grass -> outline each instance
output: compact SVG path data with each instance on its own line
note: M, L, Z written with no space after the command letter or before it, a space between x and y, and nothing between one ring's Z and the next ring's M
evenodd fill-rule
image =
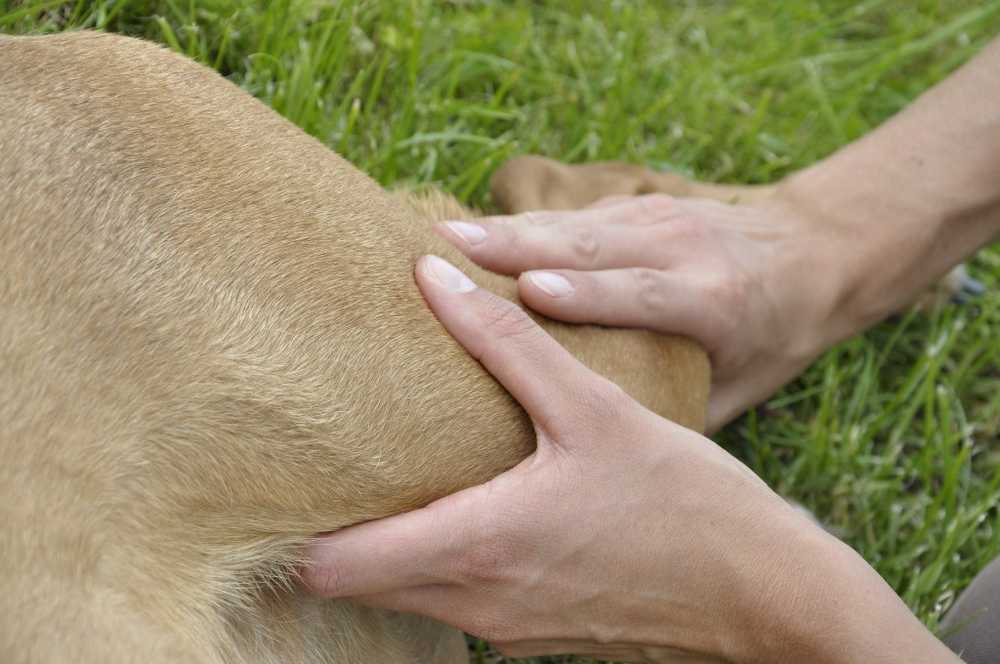
M808 164L873 128L975 53L1000 27L1000 0L820 0L683 2L572 0L548 3L487 0L340 2L198 0L96 2L0 2L0 32L49 32L84 26L155 38L215 68L387 185L431 183L474 205L489 207L486 184L492 170L513 154L536 152L570 161L624 158L717 181L768 182ZM971 269L992 290L972 306L893 320L828 352L805 375L766 405L732 425L720 439L779 491L807 505L872 563L931 629L979 568L1000 553L1000 444L1000 248L982 250ZM474 662L504 661L479 642ZM572 658L541 658L537 662L568 662Z

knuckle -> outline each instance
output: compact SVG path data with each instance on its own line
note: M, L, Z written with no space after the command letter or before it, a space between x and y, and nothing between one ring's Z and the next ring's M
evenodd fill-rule
M750 301L754 287L752 281L744 274L728 268L724 273L710 280L702 289L704 299L709 309L714 315L716 333L721 337L725 337L732 333L742 320L748 319L746 313L750 307Z
M570 245L573 256L580 261L588 264L595 262L600 252L600 244L598 236L593 228L580 226L572 228Z
M724 268L721 273L709 281L705 288L705 295L713 302L727 309L741 308L747 301L751 287L750 280L741 272L728 268Z
M633 280L633 287L638 304L641 308L656 311L662 311L666 305L666 294L662 279L662 273L658 270L650 268L636 268L631 272Z

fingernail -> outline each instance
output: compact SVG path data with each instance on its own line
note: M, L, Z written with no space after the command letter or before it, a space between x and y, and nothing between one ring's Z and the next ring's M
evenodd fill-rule
M429 275L443 287L453 292L464 293L470 292L476 288L475 283L467 276L457 268L445 260L437 256L431 255L426 257L426 265Z
M528 277L535 286L551 297L564 297L572 294L575 290L571 283L560 274L549 272L529 272Z
M487 235L486 231L481 225L458 221L453 222L445 222L444 226L463 240L470 245L475 245L484 241Z

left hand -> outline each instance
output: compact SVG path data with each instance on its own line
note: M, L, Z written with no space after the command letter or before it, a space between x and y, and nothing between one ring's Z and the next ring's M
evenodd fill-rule
M764 204L732 205L704 199L676 198L660 194L604 200L583 210L530 212L510 217L496 217L440 224L434 228L476 263L492 271L517 276L519 295L524 303L545 316L566 322L640 328L692 337L709 352L712 364L712 383L706 420L709 434L768 397L799 374L827 347L864 327L842 306L857 230L812 217L780 188Z
M416 279L432 309L451 334L499 380L530 414L538 434L537 451L508 473L407 514L354 526L319 539L309 552L313 562L302 574L307 585L322 596L354 598L366 604L430 616L492 641L502 652L518 656L567 653L630 661L741 661L760 656L775 644L800 643L801 639L780 639L792 625L802 625L802 590L830 577L830 566L821 561L854 555L791 508L745 466L709 440L647 411L613 384L584 367L512 303L480 289L454 267L437 257L426 257L417 264ZM882 582L857 556L852 557L870 583Z

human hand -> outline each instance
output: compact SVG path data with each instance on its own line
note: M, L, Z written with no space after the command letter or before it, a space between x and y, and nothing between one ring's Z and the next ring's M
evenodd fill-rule
M538 437L537 451L512 470L492 480L403 515L351 527L318 540L308 552L313 562L302 571L307 586L323 596L352 598L370 605L431 616L493 642L501 651L514 656L571 653L628 661L825 661L811 640L825 629L851 631L843 626L841 593L829 588L831 578L850 576L847 586L859 588L878 610L880 593L902 606L877 575L852 552L785 503L745 466L704 437L656 416L574 359L514 304L476 287L466 276L440 258L426 257L417 264L416 279L432 309L451 334L504 385L532 417ZM841 638L833 643L838 653L850 651Z
M547 316L563 321L643 328L693 337L709 351L713 366L713 382L708 414L708 430L714 431L797 376L827 347L871 323L854 319L840 305L846 279L839 278L851 261L842 227L806 219L795 207L777 196L754 206L654 195L609 200L580 211L538 212L440 224L437 230L487 270L519 276L519 296L528 306Z

